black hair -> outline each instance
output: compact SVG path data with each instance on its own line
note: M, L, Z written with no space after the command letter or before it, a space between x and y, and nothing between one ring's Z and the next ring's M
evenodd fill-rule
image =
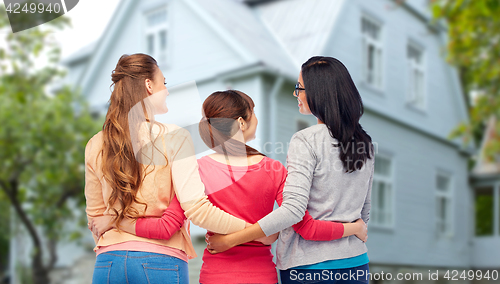
M311 58L302 65L301 71L306 95L306 99L312 114L326 125L331 136L339 142L333 146L340 147L340 156L345 172L353 172L362 168L367 159L371 159L374 152L371 138L362 127L359 123L359 121L364 112L362 100L360 95L346 67L337 58L317 56Z

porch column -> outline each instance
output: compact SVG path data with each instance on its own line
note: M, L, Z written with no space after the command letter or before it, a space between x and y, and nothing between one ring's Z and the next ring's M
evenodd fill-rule
M278 102L278 96L283 84L285 80L282 75L278 75L274 83L270 93L270 99L269 118L270 128L269 126L270 132L270 140L272 152L270 156L271 158L276 159L277 155L276 154L276 147L277 137L276 133L278 130L277 126L278 108L277 106Z
M494 232L494 236L499 236L499 232L500 212L500 181L495 183L494 188L494 216L493 220L494 224L493 223Z

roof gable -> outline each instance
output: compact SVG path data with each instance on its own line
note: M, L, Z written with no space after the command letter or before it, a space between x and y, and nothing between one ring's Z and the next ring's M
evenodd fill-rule
M232 0L214 0L210 1L200 0L176 0L183 2L204 21L206 22L208 27L221 36L226 45L232 48L242 59L245 65L251 65L257 63L261 63L286 75L294 77L298 71L287 56L283 52L282 48L256 16L252 9L243 3ZM120 30L126 25L122 24L130 17L130 13L134 13L137 1L129 0L122 0L106 29L107 30L95 45L91 45L93 51L84 53L89 56L86 68L77 84L82 86L85 92L98 72L96 72L114 42L115 37L120 34ZM65 62L69 64L77 59L86 59L81 56L70 56Z
M267 3L260 5L256 8L260 14L262 21L281 44L281 46L289 55L293 61L295 66L300 67L300 65L313 55L321 55L342 9L345 1L341 0L332 1L330 0L310 0L306 1L296 0L289 1L279 1Z
M500 174L500 161L490 161L485 158L485 150L486 146L494 140L498 140L499 139L496 128L497 122L495 116L491 116L489 120L486 128L481 146L479 159L473 171L474 173L479 175L490 174Z
M270 67L288 75L295 77L298 70L293 64L289 57L284 53L282 47L258 17L253 9L244 3L231 0L213 0L209 1L201 0L183 0L187 2L195 2L208 16L206 21L213 21L227 33L225 40L230 44L234 44L233 41L237 42L239 47L251 56L254 62L246 62L249 63L260 62Z
M124 26L123 23L127 18L128 14L132 12L132 8L138 3L133 0L122 0L119 4L112 18L105 30L109 32L104 33L98 41L92 55L91 56L86 69L83 74L81 79L76 83L83 88L83 92L86 93L92 81L98 72L95 71L99 68L100 64L107 55L107 52L114 42L114 38L119 34L120 29Z

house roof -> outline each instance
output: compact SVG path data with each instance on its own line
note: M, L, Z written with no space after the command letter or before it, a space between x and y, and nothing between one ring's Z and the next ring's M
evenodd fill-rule
M347 2L346 0L318 0L258 1L257 5L252 5L242 0L178 0L189 7L210 29L214 30L241 59L241 64L223 72L230 72L251 66L260 66L255 70L261 70L269 73L282 75L290 80L295 80L301 64L311 56L325 54L325 47ZM85 69L76 85L82 86L84 94L88 91L100 65L123 28L125 22L134 11L138 2L134 0L122 0L107 28L105 33L95 45L84 48L82 54L69 57L65 61L68 65L88 57ZM461 92L457 75L452 72L451 76L454 80L457 91ZM463 104L463 97L459 96L463 116L467 118L467 113ZM430 133L433 137L441 136ZM458 143L452 142L458 147Z
M329 0L289 1L258 1L258 6L251 8L248 1L222 0L182 0L196 12L201 15L208 25L217 30L224 40L237 51L244 60L244 65L259 63L269 68L277 71L289 78L295 78L300 69L300 65L311 56L321 54L341 7L345 0L333 1ZM63 60L63 64L70 65L85 59L89 59L88 67L80 81L85 89L86 82L92 81L93 68L97 68L100 60L113 41L109 39L115 35L114 31L120 28L120 23L134 5L134 1L122 0L113 17L115 20L110 22L107 28L110 32L106 33L100 40L83 48L76 53ZM310 24L304 25L302 20L315 21Z
M68 66L72 65L80 61L88 59L96 48L98 41L95 41L81 48L72 54L67 57L63 58L61 61L62 64Z
M306 1L296 0L288 1L273 1L259 5L256 9L259 13L263 22L269 29L272 34L281 44L282 50L285 50L293 61L295 66L300 67L300 65L312 56L323 54L328 39L339 17L338 16L344 4L345 0L310 0Z
M483 175L500 174L500 161L496 160L487 159L485 153L485 149L489 143L495 140L499 140L500 138L497 133L496 127L497 125L497 120L495 116L491 116L487 124L486 130L485 130L481 147L480 151L480 155L475 167L473 170L473 174L477 176L479 175Z
M234 1L238 1L246 3L252 5L260 4L265 2L276 1L280 1L278 0L236 0Z
M201 0L183 0L187 2L195 2L208 16L206 21L213 21L227 33L226 41L236 40L241 48L249 55L250 63L259 62L267 66L293 77L296 77L299 70L298 66L295 66L292 61L283 51L282 47L279 43L262 22L254 10L249 8L245 3L232 0L213 0L209 1Z
M323 54L328 39L332 32L344 4L346 0L310 0L306 1L296 0L283 1L273 0L182 0L198 13L203 15L208 25L218 30L222 37L244 60L243 65L259 63L283 73L288 77L296 77L302 63L312 56ZM107 28L108 32L97 42L89 45L63 60L63 64L70 65L85 59L90 59L86 70L83 74L80 83L85 88L86 83L91 81L94 68L98 68L98 63L113 41L109 39L117 35L116 31L122 27L121 23L135 5L137 1L129 0L122 0Z
M109 22L105 30L107 30L96 43L95 47L92 51L88 51L91 53L88 57L88 62L86 65L85 70L82 74L82 77L78 79L77 85L81 86L85 94L90 86L90 84L98 72L95 71L100 67L100 63L105 57L120 29L124 27L123 22L127 20L127 17L137 2L133 0L121 0L112 17L113 20ZM67 64L73 63L74 61L66 60Z
M258 63L282 73L289 78L296 78L300 66L294 64L290 57L283 53L282 47L260 20L254 11L245 3L232 0L214 0L210 1L198 0L182 0L196 12L202 15L207 24L221 34L223 39L227 41L244 60L243 65ZM87 87L87 82L91 82L94 71L110 46L113 42L112 38L123 25L120 24L129 13L135 5L135 1L127 0L122 0L111 21L106 29L110 32L104 34L98 41L83 48L76 53L71 55L63 60L63 64L70 65L84 59L88 59L88 66L79 81L83 88Z

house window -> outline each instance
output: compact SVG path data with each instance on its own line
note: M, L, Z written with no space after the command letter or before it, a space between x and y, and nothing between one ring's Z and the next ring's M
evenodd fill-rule
M167 59L167 39L168 32L167 9L165 8L161 8L149 13L145 14L145 32L146 52L157 60L159 64L165 63Z
M494 235L494 225L495 221L494 206L494 187L484 187L475 189L475 236L490 236Z
M296 131L299 131L304 129L310 126L309 122L302 120L297 120L296 125Z
M439 236L447 235L451 235L452 229L452 199L451 180L450 176L446 174L438 173L436 177L436 229Z
M390 227L393 225L393 169L392 160L388 157L376 155L375 160L375 165L372 188L371 199L372 204L371 211L371 223L375 225Z
M408 85L408 100L410 104L417 107L421 109L425 107L425 86L424 77L423 58L423 54L422 50L418 48L411 44L409 44L407 48L408 72L408 76L409 80Z
M362 30L363 42L363 79L369 84L377 88L382 89L382 52L381 29L381 25L378 23L366 17L363 16L361 26Z

